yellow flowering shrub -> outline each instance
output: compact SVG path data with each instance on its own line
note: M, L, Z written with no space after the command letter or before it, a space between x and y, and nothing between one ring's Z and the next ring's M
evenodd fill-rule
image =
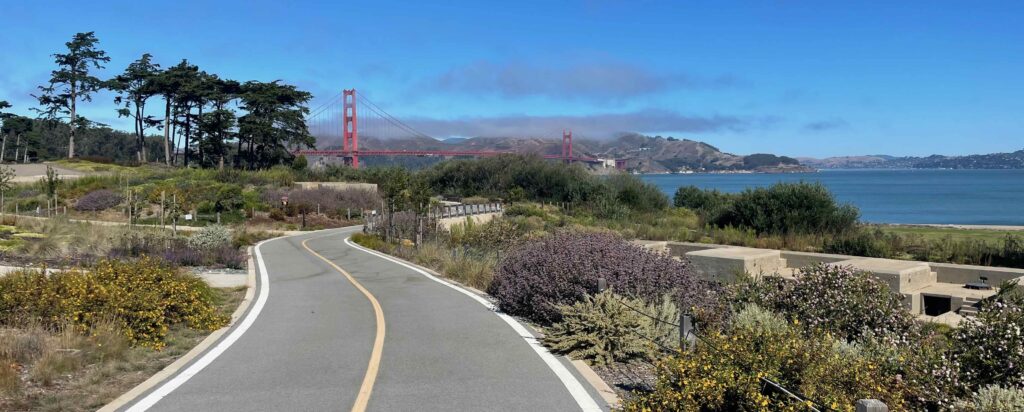
M114 319L133 344L159 349L164 346L164 339L170 326L182 324L194 329L214 330L227 324L228 318L217 313L211 288L196 276L184 273L158 260L144 258L134 261L102 260L91 266L47 275L41 270L25 270L9 274L0 279L0 324L6 325L35 322L55 328L68 323L85 329L104 319Z
M652 393L640 394L627 401L625 411L808 411L808 404L798 401L769 385L761 378L767 378L820 404L824 408L841 411L854 411L856 400L864 398L881 399L892 410L904 410L905 388L897 377L884 374L872 360L829 335L808 336L778 316L754 306L742 311L730 327L720 332L710 333L687 350L659 362L657 385Z

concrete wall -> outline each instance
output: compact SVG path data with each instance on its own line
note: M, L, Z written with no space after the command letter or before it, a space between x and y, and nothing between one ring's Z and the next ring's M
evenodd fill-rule
M928 262L928 264L935 273L937 282L957 284L964 284L972 282L979 282L982 276L988 278L987 283L991 285L997 285L1006 280L1019 279L1021 286L1024 286L1024 269L941 263L934 263ZM862 258L855 256L807 252L781 251L781 258L785 260L788 267L799 268L818 263L835 263L841 261ZM694 251L734 247L727 245L706 244L687 242L675 242L669 241L662 243L658 242L658 246L666 248L671 256L685 258L686 253Z
M502 212L496 212L492 213L486 213L448 218L438 219L438 226L445 229L449 229L455 225L466 224L467 220L468 219L472 220L474 224L481 224L486 223L503 214Z
M852 257L845 255L826 254L820 253L785 251L781 251L782 258L785 259L790 267L799 268L821 263L833 263L845 260L848 260Z
M727 248L732 246L724 245L707 244L687 242L664 242L671 256L682 257L687 253L695 251L722 248Z
M373 191L377 191L377 185L370 183L344 182L294 182L293 186L300 189L307 189L328 188L338 190L353 189Z
M941 263L928 263L936 274L939 282L963 284L973 282L979 282L981 276L988 277L987 283L991 285L998 285L1004 281L1024 277L1024 269L1007 268L995 267Z

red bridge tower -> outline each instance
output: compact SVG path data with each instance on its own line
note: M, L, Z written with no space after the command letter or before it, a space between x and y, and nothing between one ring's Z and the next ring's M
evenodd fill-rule
M343 151L349 153L351 157L351 164L353 168L359 169L358 146L358 132L356 106L356 89L343 90L343 117L344 121L343 128Z

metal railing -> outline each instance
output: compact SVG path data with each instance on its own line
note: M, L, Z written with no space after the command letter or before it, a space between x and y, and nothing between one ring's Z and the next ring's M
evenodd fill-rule
M500 213L504 211L504 204L497 202L492 203L478 204L465 204L445 206L438 208L435 214L438 218L449 218L467 216L491 213Z

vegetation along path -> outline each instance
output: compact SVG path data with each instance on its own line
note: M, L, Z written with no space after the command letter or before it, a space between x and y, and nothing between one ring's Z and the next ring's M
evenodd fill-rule
M218 343L179 372L128 405L128 410L375 410L379 411L424 410L601 410L606 408L590 387L564 359L554 357L538 345L529 331L513 319L498 313L479 296L436 279L414 267L345 241L356 229L348 227L268 240L256 248L258 273L256 301L242 320Z

